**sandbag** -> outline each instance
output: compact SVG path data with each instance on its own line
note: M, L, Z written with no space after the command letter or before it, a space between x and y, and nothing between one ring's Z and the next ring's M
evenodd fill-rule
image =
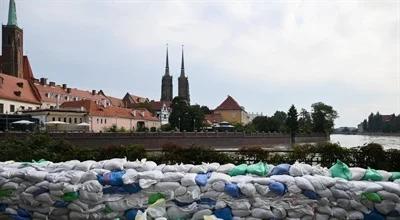
M234 198L239 198L241 196L241 192L240 189L236 183L226 183L225 185L224 192Z
M342 178L348 180L352 179L352 174L349 168L346 164L339 160L337 160L337 161L330 169L332 177L337 177Z
M247 166L248 168L247 164L243 164L239 165L230 170L228 174L231 176L245 175L247 170Z
M375 170L368 167L368 169L367 169L363 178L363 180L365 180L380 181L384 178L383 177L380 173Z
M261 176L266 176L266 175L268 172L268 166L266 166L266 164L262 162L258 162L260 163L253 164L248 166L246 172L247 170L247 173L256 175Z
M289 175L290 166L292 165L286 164L280 164L274 167L269 175L271 176L276 175Z
M286 193L287 189L286 185L282 183L278 182L274 182L274 183L269 184L269 186L268 186L271 192L273 192L277 195L282 196Z

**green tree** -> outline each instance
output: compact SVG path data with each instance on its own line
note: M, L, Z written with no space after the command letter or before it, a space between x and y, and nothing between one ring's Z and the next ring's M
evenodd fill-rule
M203 114L211 114L212 112L209 108L208 106L201 106L200 109L202 110Z
M327 105L321 102L316 103L312 104L312 113L311 115L313 123L313 131L315 132L328 134L332 132L334 125L334 120L338 117L338 113L334 110L332 106Z
M204 118L204 114L200 106L198 105L189 106L188 104L183 98L179 97L175 97L173 100L171 105L172 111L169 118L169 123L171 127L177 129L181 131L192 131L200 129L203 125Z
M286 122L286 126L288 129L288 130L290 133L292 141L292 143L294 143L295 135L298 131L298 115L297 110L293 104L288 111L287 116Z
M302 133L306 133L308 134L312 132L312 127L313 127L312 123L312 119L310 114L306 109L302 108L300 112L298 122L299 128L299 132Z
M280 111L276 111L272 117L270 122L272 127L271 128L272 131L282 132L286 132L287 131L286 122L287 116L286 112Z

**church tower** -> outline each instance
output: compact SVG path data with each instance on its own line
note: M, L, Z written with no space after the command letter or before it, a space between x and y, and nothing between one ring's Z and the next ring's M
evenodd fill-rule
M184 61L184 55L183 44L182 47L182 52L181 69L181 73L179 78L178 79L178 96L184 98L189 104L190 102L189 86L188 77L185 76Z
M14 0L10 0L9 7L8 21L7 25L2 25L2 71L6 74L21 78L23 78L23 29L19 28L17 23L16 6Z
M167 44L166 61L165 73L163 77L162 76L161 94L161 101L172 101L173 97L173 82L172 77L169 72L169 63L168 50L168 46Z

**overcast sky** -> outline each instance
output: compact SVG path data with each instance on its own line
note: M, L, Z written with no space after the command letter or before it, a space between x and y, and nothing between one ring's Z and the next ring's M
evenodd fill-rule
M107 94L121 98L126 92L155 99L160 99L161 77L164 73L165 59L165 44L169 43L170 57L170 69L174 78L174 94L177 94L177 80L180 70L180 54L181 44L185 44L185 63L190 85L190 95L193 102L214 108L230 94L249 112L261 112L270 115L277 110L287 111L291 104L309 110L312 103L321 101L334 107L341 117L336 121L336 126L355 126L371 112L379 111L384 114L400 113L400 1L395 0L353 1L257 1L253 2L225 1L187 1L81 0L16 0L19 26L24 30L24 49L29 58L36 77L46 77L59 84L66 83L70 86L89 90L102 89ZM7 21L8 0L0 0L1 20L4 25Z

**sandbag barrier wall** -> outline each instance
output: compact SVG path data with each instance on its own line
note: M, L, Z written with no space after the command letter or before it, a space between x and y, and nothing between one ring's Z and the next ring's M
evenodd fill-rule
M200 165L183 164L171 165L158 165L153 162L144 160L131 162L124 159L114 159L105 161L69 161L61 163L42 161L31 163L5 162L0 163L0 213L12 219L24 220L31 219L155 219L159 220L168 219L255 219L375 219L400 219L400 173L358 168L349 168L339 160L331 169L299 163L273 166L261 162L251 165L244 164L236 166L232 164L204 163Z

